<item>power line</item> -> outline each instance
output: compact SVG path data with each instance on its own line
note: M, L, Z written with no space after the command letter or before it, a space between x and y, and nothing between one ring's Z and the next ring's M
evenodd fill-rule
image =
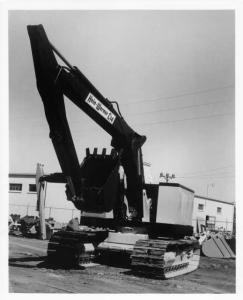
M226 172L215 174L201 174L197 175L181 176L177 176L177 178L189 178L187 179L192 178L215 178L230 177L234 177L235 175L231 173L234 171L226 171Z
M214 178L228 176L235 176L234 173L234 171L219 171L219 173L209 174L200 174L190 175L186 176L186 175L182 176L178 176L176 177L185 178Z
M177 110L190 108L197 107L205 106L207 105L221 103L229 103L229 101L227 100L225 101L217 101L205 103L191 105L178 107L177 108L161 109L156 110L152 111L145 112L139 113L140 112L134 113L128 113L128 115L142 115L147 114L160 112L165 111L175 111ZM73 123L77 123L81 121L73 121Z
M160 121L156 122L144 123L135 123L138 125L155 125L159 124L174 123L186 121L192 120L207 119L217 117L232 115L234 115L234 113L227 113L223 114L217 114L201 117L188 118L177 120Z
M225 166L212 169L210 169L202 171L197 171L191 172L181 173L179 174L185 175L189 174L190 175L197 173L205 173L214 172L218 170L226 169L230 168L234 168L234 165L233 164ZM224 171L227 172L231 172L229 171Z
M140 112L134 113L128 113L131 115L141 115L160 112L174 111L178 110L191 108L196 107L206 106L206 105L222 103L231 103L227 100L225 101L217 101L204 103L191 105L177 107L177 108L160 109L155 110L146 112L138 113Z
M162 124L172 123L176 123L180 122L193 120L208 119L215 117L219 117L224 116L234 115L233 111L232 113L218 114L217 114L201 117L188 118L177 120L172 120L162 121L147 123L132 123L135 125L140 125L144 126ZM73 133L75 132L76 134L81 132L83 134L87 135L87 132L83 131L78 130L80 129L75 130L74 128ZM89 136L91 134L90 130L89 132ZM97 130L96 128L93 129Z
M235 178L235 175L227 175L223 176L224 175L220 176L200 176L188 177L184 177L176 176L176 178L180 178L193 180L202 179L209 179L211 177L214 179L222 179L231 178Z
M151 99L146 99L138 101L132 101L126 102L123 104L134 104L146 102L153 102L161 100L174 99L183 97L188 96L202 94L211 92L219 90L227 89L232 88L235 86L233 85L229 85L225 86L216 88L201 90L193 92L188 93L184 93L172 96L164 97L162 96L157 98Z

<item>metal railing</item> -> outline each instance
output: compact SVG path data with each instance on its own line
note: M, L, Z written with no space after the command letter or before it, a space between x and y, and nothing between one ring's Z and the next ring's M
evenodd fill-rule
M46 219L54 217L53 218L57 221L61 221L61 222L65 221L68 222L69 220L74 218L78 213L80 216L80 212L76 209L65 208L49 206L45 206L45 217ZM34 205L14 204L9 204L9 214L19 214L21 218L22 217L32 215L38 215L38 211L36 211L36 206ZM57 220L59 219L55 217L58 216L62 212L66 212L64 218L61 219L63 220ZM58 211L59 213L56 212Z
M64 208L51 206L47 206L46 208L45 206L45 218L51 218L53 217L55 221L60 222L67 222L74 218L75 217L80 217L80 211L76 209ZM8 213L18 214L22 217L28 215L38 215L38 211L36 211L36 206L34 205L18 204L9 204L10 208ZM223 221L217 221L216 219L215 224L215 229L223 230L228 231L232 231L233 227L233 222L227 220ZM197 219L193 218L192 221L193 226L195 227L197 223ZM61 212L65 212L65 216L61 213Z
M224 221L222 221L216 220L213 225L212 223L212 228L214 228L216 230L227 231L231 231L233 230L233 226L234 222L232 221L228 221L227 219ZM192 219L192 223L194 226L195 227L197 223L197 219Z

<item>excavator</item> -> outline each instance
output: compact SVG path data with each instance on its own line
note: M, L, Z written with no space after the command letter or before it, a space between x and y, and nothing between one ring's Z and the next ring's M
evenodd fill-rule
M197 239L193 237L192 216L194 191L177 183L169 183L149 184L145 182L142 147L147 138L137 133L127 124L122 115L117 102L109 100L102 95L77 67L71 65L49 40L42 25L28 25L27 29L30 40L36 78L37 88L41 97L50 131L50 137L60 165L62 172L40 176L39 183L50 182L66 184L66 196L81 213L80 221L71 220L65 229L53 234L48 244L47 257L50 262L70 266L74 266L81 263L94 261L103 255L120 254L126 254L131 268L135 273L152 274L157 277L165 279L188 273L198 268L200 256L200 248ZM105 147L98 154L98 148L94 148L93 152L86 148L86 155L80 163L76 152L65 111L64 95L108 133L111 137L111 151L108 155ZM59 64L58 60L63 62L63 66Z

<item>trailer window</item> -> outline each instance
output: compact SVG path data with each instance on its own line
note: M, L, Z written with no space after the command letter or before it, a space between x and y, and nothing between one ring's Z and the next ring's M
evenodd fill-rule
M18 183L10 183L9 186L9 191L22 191L22 184Z
M198 204L198 209L199 211L203 211L204 209L204 204Z
M36 192L36 184L29 184L29 192Z
M222 212L222 208L221 207L217 207L217 214L221 214Z

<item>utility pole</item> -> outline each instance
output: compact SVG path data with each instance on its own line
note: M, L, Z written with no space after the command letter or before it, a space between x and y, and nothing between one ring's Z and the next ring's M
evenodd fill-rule
M233 219L233 220L232 234L235 238L236 234L236 205L234 204Z
M37 197L37 210L39 211L40 227L40 239L44 240L46 239L46 235L45 216L45 183L41 181L41 178L44 174L44 172L43 167L45 166L39 163L37 164L36 173L36 177Z
M175 174L170 175L169 173L164 174L162 171L160 174L160 178L164 178L166 181L166 183L170 182L168 181L174 179L175 178Z
M210 187L214 188L215 184L213 183L209 184L207 184L207 198L209 195L209 187Z

